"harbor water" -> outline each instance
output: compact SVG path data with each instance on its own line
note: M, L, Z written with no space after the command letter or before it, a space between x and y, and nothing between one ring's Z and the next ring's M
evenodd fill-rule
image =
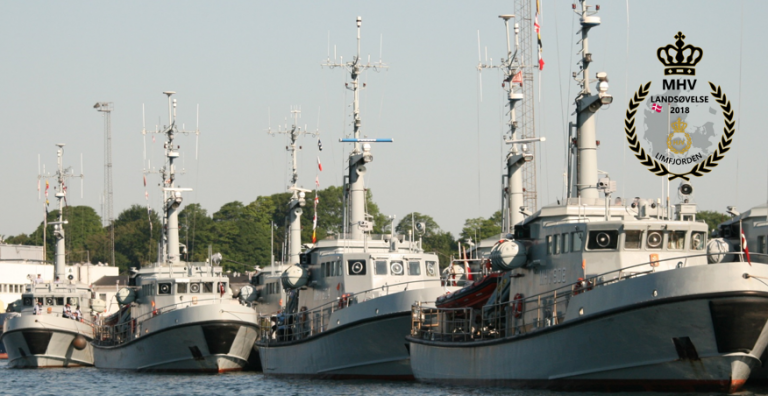
M497 388L474 388L436 385L413 382L357 381L287 379L268 377L256 372L243 372L223 374L158 374L119 370L101 370L94 368L44 369L9 369L5 360L0 360L0 395L77 396L94 394L103 395L159 395L168 396L217 395L276 395L287 396L300 395L315 396L338 395L393 396L442 396L481 395L546 396L560 395L581 396L595 393L557 392L538 390L520 390ZM748 384L738 395L768 395L768 386L756 386ZM666 393L624 392L621 395L638 396L644 395L659 396ZM682 393L670 393L677 396L686 395ZM699 395L715 393L699 393Z

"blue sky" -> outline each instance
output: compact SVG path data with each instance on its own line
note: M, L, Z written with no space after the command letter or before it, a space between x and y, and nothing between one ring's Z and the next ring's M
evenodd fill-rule
M505 113L498 71L483 71L482 103L478 94L478 30L482 49L496 63L504 54L504 25L497 15L514 12L513 1L385 1L373 2L261 1L7 2L0 3L0 115L2 184L6 191L0 197L0 235L33 231L43 216L36 186L38 153L49 171L55 166L55 143L66 143L66 161L78 171L81 152L84 159L84 197L79 198L79 182L71 182L69 204L99 207L103 181L103 116L91 107L98 101L113 101L113 150L115 213L135 203L144 204L142 114L145 105L147 129L167 120L164 90L178 91L179 120L192 129L198 104L201 131L198 161L194 161L195 138L180 137L186 171L178 183L196 190L186 195L186 203L198 202L211 213L229 201L251 202L258 196L284 191L289 179L285 136L271 137L265 132L288 116L291 104L302 106L302 123L320 130L323 141L321 187L341 184L346 149L338 140L349 132L350 96L343 88L347 73L320 67L329 51L350 60L355 50L355 18L363 16L362 52L377 61L380 53L390 69L363 74L362 115L365 136L396 139L394 144L375 144L366 182L384 214L402 216L414 210L431 215L442 228L457 234L466 218L490 215L499 208L499 182L505 148L500 145ZM659 197L661 182L632 157L623 138L623 114L629 94L643 82L659 77L662 66L655 58L655 49L670 42L680 29L706 52L696 74L722 86L736 108L739 126L734 148L710 175L693 181L700 209L724 211L726 205L736 205L742 210L766 201L768 158L763 152L768 137L761 129L766 77L759 66L768 64L762 17L768 10L768 2L628 1L602 2L602 26L591 30L592 72L607 71L615 102L598 117L599 165L618 182L619 196ZM546 66L540 74L541 90L536 106L537 134L548 137L537 157L539 206L561 198L565 125L570 121L576 85L569 77L576 67L576 19L569 2L543 0L542 33ZM315 139L305 138L300 161L300 185L313 187L317 152ZM149 155L159 164L162 144L147 141ZM151 204L158 208L159 189L150 187Z

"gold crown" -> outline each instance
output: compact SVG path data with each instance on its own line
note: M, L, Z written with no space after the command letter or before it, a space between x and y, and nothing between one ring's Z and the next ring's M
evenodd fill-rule
M660 47L657 51L657 56L661 63L666 67L665 71L665 75L695 75L695 66L702 58L703 54L703 50L690 44L686 44L682 41L686 38L681 31L675 37L676 41L674 47L671 43L664 47Z
M687 127L687 123L680 120L682 119L678 118L676 122L671 123L671 125L673 129L673 133L678 132L684 132Z

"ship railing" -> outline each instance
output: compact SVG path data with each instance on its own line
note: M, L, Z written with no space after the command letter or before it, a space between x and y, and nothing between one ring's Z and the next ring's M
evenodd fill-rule
M310 310L303 307L296 313L281 313L261 317L265 325L260 326L260 333L258 337L261 342L270 343L288 342L303 339L326 331L338 323L332 323L331 318L334 312L371 299L381 297L390 294L390 289L395 289L392 293L401 292L411 284L426 283L437 283L439 278L432 278L413 281L409 281L392 284L388 284L354 293L344 293L336 299Z
M129 321L112 325L98 323L94 323L94 344L101 346L114 346L121 345L143 335L148 334L149 330L143 325L148 321L154 318L181 308L185 308L197 305L205 305L217 303L221 303L224 299L218 298L198 299L194 298L189 300L161 307L136 317L130 318Z
M614 270L582 279L545 292L525 297L517 293L508 301L484 306L480 309L464 308L438 308L424 307L420 301L412 306L412 320L411 337L433 341L457 342L494 339L519 336L564 323L566 319L565 315L570 301L574 296L592 291L596 288L653 273L661 262L677 260L685 265L687 258L706 256L706 253L650 261ZM741 257L745 254L741 252L721 253ZM750 255L768 257L768 254L755 253ZM582 316L582 310L577 315Z

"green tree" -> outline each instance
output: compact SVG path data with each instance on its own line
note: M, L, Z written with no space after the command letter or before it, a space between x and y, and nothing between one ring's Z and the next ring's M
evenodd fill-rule
M460 235L461 240L465 241L471 238L474 241L478 241L498 235L501 233L500 216L495 214L488 218L479 217L467 219Z
M156 261L158 243L162 232L162 228L159 216L154 210L150 211L145 207L140 205L134 205L120 213L115 222L115 253L116 264L122 271L132 267L139 267ZM105 256L102 261L110 261Z
M207 211L201 207L200 203L192 203L184 207L179 214L180 240L187 246L187 255L186 260L198 262L202 262L206 260L208 255L208 246L214 240L212 231L213 223L212 218L207 215Z
M397 234L407 235L415 223L425 223L425 230L423 235L421 236L424 250L428 252L434 252L438 254L440 263L443 268L449 265L451 255L457 251L457 243L451 233L443 231L431 216L415 212L405 215L399 222L395 229ZM417 232L415 237L417 241L420 233Z
M731 218L728 214L721 213L714 211L710 211L706 210L697 212L696 216L697 220L702 220L707 223L710 231L715 230L719 224Z

